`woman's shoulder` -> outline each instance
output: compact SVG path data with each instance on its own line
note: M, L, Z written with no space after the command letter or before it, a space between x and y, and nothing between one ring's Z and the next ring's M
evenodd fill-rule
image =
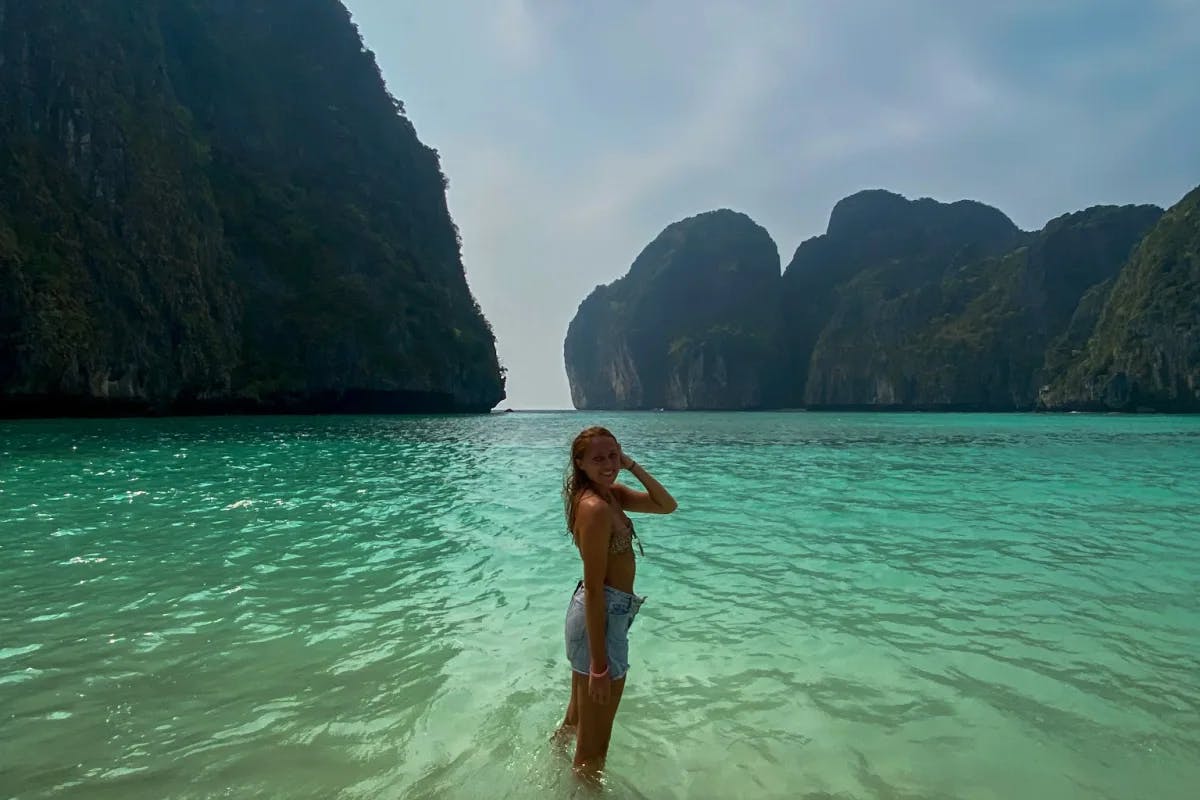
M575 509L575 516L576 526L598 525L600 520L604 520L611 516L611 508L607 501L594 492L586 492L579 497Z
M577 509L572 533L576 544L582 547L582 542L586 540L596 541L601 539L606 542L612 531L611 514L608 505L602 498L593 495L589 497L581 498Z
M590 490L586 490L576 499L576 512L592 514L598 511L607 509L609 504L597 494Z

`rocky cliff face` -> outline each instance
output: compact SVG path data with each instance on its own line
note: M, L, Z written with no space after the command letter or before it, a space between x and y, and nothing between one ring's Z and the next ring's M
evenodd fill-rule
M785 323L777 349L781 357L776 403L785 406L815 403L840 403L852 395L859 402L890 404L901 380L884 361L872 360L877 345L888 336L888 326L913 324L915 320L887 319L876 328L874 314L921 314L920 308L880 307L886 301L938 278L951 265L1002 252L1020 242L1023 235L1004 214L984 204L968 201L945 204L926 198L914 202L892 192L869 190L845 198L833 208L826 234L804 242L797 250L781 281L780 295ZM810 371L816 368L814 388L810 391ZM869 363L851 362L856 352ZM836 390L828 388L831 383L842 386ZM846 369L859 373L853 378Z
M772 280L765 265L748 271L755 279L720 286L718 264L758 264L751 251L765 251L766 234L742 217L735 227L746 235L725 236L717 247L707 233L718 220L705 214L671 227L645 250L627 276L585 299L568 333L565 354L574 401L579 408L868 408L1005 411L1050 408L1200 410L1200 276L1197 265L1200 236L1200 189L1166 214L1154 206L1095 207L1059 217L1034 234L1020 231L1001 212L978 203L914 201L883 191L860 192L836 204L826 234L802 243L783 276Z
M0 5L0 285L0 406L23 396L43 403L66 397L122 400L228 390L238 344L236 327L239 311L217 207L205 173L203 153L191 144L185 114L170 94L161 47L149 37L137 36L141 49L129 47L130 33L154 25L153 12L146 4L44 2Z
M596 290L583 301L566 335L564 354L574 404L579 408L639 408L720 409L760 407L764 402L764 385L776 323L772 296L779 277L778 251L767 233L743 214L721 209L670 225L637 257L626 276Z
M893 264L865 269L839 289L839 300L812 353L805 395L805 405L999 410L1030 409L1035 405L1049 343L1064 333L1087 289L1115 276L1135 245L1155 222L1162 210L1145 206L1095 208L1058 218L1010 252L983 258L965 257L972 247L928 264L925 273L904 285L889 279L896 268Z
M1067 359L1041 393L1040 404L1043 408L1133 411L1200 412L1200 188L1196 188L1165 213L1143 240L1114 282L1096 322L1094 330L1077 358Z
M177 0L0 2L0 413L130 413L188 411L486 410L504 396L491 330L467 290L436 153L419 142L340 3L333 0Z

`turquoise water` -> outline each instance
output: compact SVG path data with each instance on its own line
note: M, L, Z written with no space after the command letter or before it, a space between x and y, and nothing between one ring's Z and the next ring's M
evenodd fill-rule
M1200 419L1163 417L785 414L517 413L470 417L237 418L0 422L0 797L163 798L257 797L370 798L570 797L577 793L564 756L547 741L568 698L561 621L580 569L561 522L558 490L568 440L586 422L609 423L630 453L668 486L681 503L677 514L638 521L645 548L636 589L649 598L631 633L632 666L610 753L608 793L615 798L1193 798L1200 774Z

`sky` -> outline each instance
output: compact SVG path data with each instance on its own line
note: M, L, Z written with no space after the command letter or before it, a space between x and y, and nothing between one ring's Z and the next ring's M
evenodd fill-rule
M506 409L571 408L562 347L568 324L587 293L624 275L642 248L670 223L715 208L742 210L772 234L785 267L801 241L824 232L833 204L861 188L886 188L911 198L974 199L996 206L1022 228L1033 231L1060 214L1099 204L1153 203L1166 208L1200 183L1200 0L1011 0L1003 3L849 0L612 0L603 3L550 0L345 0L392 93L403 102L421 140L440 153L450 211L461 232L467 281L495 332L500 361L508 370Z

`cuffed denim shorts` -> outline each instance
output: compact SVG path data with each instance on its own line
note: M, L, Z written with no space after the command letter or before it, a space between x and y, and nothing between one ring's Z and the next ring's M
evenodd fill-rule
M629 668L628 631L645 598L606 586L604 588L607 621L605 637L609 674L612 680L617 680L625 676ZM588 640L584 597L585 590L581 581L577 586L568 607L565 626L566 653L573 671L585 675L590 673L590 648Z

